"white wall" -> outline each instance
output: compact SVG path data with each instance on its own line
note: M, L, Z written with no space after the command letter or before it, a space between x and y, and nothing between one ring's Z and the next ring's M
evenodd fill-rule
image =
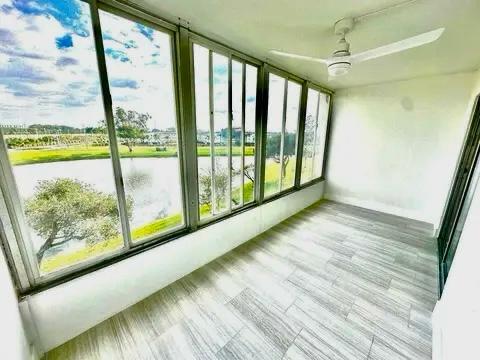
M468 105L474 81L473 73L456 74L422 78L340 90L334 96L333 118L327 171L326 176L328 180L325 198L336 200L431 223L437 227L441 217L468 121Z
M480 348L478 344L480 331L480 275L479 266L480 244L479 240L480 228L480 189L478 186L475 197L471 205L468 217L453 261L442 297L435 307L433 318L433 360L480 359Z
M47 351L78 335L84 331L155 292L241 244L322 198L325 184L321 182L302 190L229 218L183 237L104 268L27 298L32 321L36 326L38 338L38 348Z
M26 335L20 314L17 298L3 252L0 249L0 355L2 359L20 360L31 359L29 344Z
M438 360L474 359L480 359L480 348L478 344L480 317L480 276L479 265L480 243L479 239L480 229L480 187L477 182L477 187L447 280L441 300L437 304L434 310L433 319L433 359ZM470 104L472 107L476 96L480 93L480 70L476 75L476 82L470 98Z

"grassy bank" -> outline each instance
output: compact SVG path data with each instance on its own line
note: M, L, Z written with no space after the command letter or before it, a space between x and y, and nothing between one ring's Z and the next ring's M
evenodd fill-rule
M62 254L62 253L43 259L40 266L41 272L48 273L107 253L117 250L123 246L123 239L120 235L115 237L86 247L69 253ZM166 217L162 219L158 219L131 230L132 241L135 242L152 235L161 233L178 226L182 224L183 218L181 214L177 213ZM207 206L203 205L200 209L201 214L207 214L211 209ZM247 184L251 192L252 186Z
M45 273L51 272L113 251L118 249L124 244L121 235L113 238L106 240L66 254L61 253L44 259L41 264L41 271ZM160 233L177 226L181 225L183 221L182 215L178 213L166 217L162 219L158 219L133 229L131 234L133 242L140 240L152 235ZM278 188L279 164L269 160L266 165L266 176L265 190L270 189L272 193ZM253 183L249 182L244 185L244 198L246 202L253 199ZM288 183L293 180L295 162L292 158L286 169L286 182ZM208 205L203 205L200 210L202 219L211 211ZM232 195L234 199L240 199L240 188L232 189Z
M88 246L79 250L64 254L58 254L44 259L41 264L41 271L47 273L100 255L119 249L123 244L123 240L121 236L116 236L116 237ZM132 241L134 242L175 227L181 225L183 220L181 214L177 213L162 219L158 219L136 228L131 231Z
M102 159L110 157L109 147L104 146L74 146L65 148L41 149L15 150L10 150L9 155L12 165L20 165L73 160ZM157 147L153 146L135 146L131 153L126 146L120 145L119 150L121 158L143 158L148 157L152 158L173 157L177 156L177 151L176 147L167 147L163 150L157 151ZM210 148L207 146L200 146L196 148L198 156L210 156ZM215 147L215 153L220 156L227 155L227 146ZM249 156L254 154L254 146L245 147L245 154ZM233 147L232 154L235 156L241 155L241 147Z
M275 194L279 192L280 172L280 164L275 162L271 160L267 160L265 171L265 185L264 192L267 197ZM293 186L294 182L295 174L295 158L291 158L287 166L282 190L285 190Z
M48 273L110 252L119 249L123 244L123 240L121 236L116 237L94 244L78 250L63 254L61 253L43 259L40 267L42 273ZM182 215L178 213L166 217L162 219L158 219L134 229L131 232L133 242L140 240L152 235L160 233L177 226L181 225L183 221ZM252 183L245 184L244 196L247 198L253 198L253 188ZM209 205L203 205L200 209L202 217L210 212ZM240 189L236 189L232 192L239 194Z

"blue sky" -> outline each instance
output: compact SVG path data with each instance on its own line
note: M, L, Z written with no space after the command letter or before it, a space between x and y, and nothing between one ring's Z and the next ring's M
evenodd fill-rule
M96 126L104 117L89 9L87 4L78 0L0 0L0 121L5 124L29 125L37 123L69 125L75 127ZM114 105L152 115L149 126L160 129L175 126L176 120L171 57L171 40L169 35L140 24L100 11L100 15L110 88ZM214 81L215 111L220 127L226 124L228 63L227 58L220 55L214 55L213 77ZM247 118L255 116L255 82L247 81ZM208 97L208 74L199 74L197 88ZM208 114L208 101L201 100L196 102L200 114ZM199 118L198 123L203 126L203 121Z
M99 80L88 4L77 0L0 0L0 121L5 124L31 125L35 123L62 124L78 127L94 126L104 117L99 85ZM173 94L173 79L171 75L170 40L168 35L139 24L102 12L101 18L108 72L114 105L142 112L149 112L152 116L150 127L165 128L175 125L175 110Z

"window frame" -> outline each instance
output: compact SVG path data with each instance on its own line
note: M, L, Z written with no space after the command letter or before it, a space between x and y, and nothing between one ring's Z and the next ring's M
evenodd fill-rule
M7 209L15 238L7 237L5 243L9 246L6 250L7 257L15 266L16 278L20 279L18 286L22 292L38 288L69 276L80 274L89 269L94 269L100 264L109 262L129 253L134 249L140 249L148 245L157 245L170 239L187 233L188 224L186 215L185 196L186 191L183 161L184 157L183 141L181 131L179 92L176 73L178 73L177 60L177 28L172 25L165 27L165 22L158 20L152 22L155 18L149 15L141 16L141 12L137 10L113 1L101 2L85 0L78 0L88 5L92 24L92 39L94 44L99 76L99 85L102 95L102 103L105 113L109 143L110 160L113 166L113 173L120 220L123 245L119 248L54 271L50 273L41 274L29 239L25 216L13 173L13 166L9 163L7 147L2 133L0 137L0 169L6 176L0 183L4 199L3 203ZM183 224L159 234L155 234L135 242L131 239L129 221L126 211L124 184L112 113L112 102L104 53L99 10L107 12L120 17L152 28L166 34L170 37L173 88L175 101L174 106L176 118L178 152L181 184L181 198L183 217ZM116 7L111 6L114 2Z
M189 49L191 53L192 89L192 105L194 109L196 104L195 91L194 64L194 45L198 45L208 50L209 56L208 73L209 83L210 140L210 154L211 162L214 163L214 143L213 110L213 52L228 59L228 121L229 137L227 146L228 150L228 166L230 170L232 166L232 134L231 134L233 115L232 104L232 61L236 61L242 64L243 72L242 79L242 87L245 87L245 75L246 64L256 68L257 72L256 121L257 124L259 119L258 92L262 63L248 56L192 32L189 41ZM231 170L228 171L229 177L228 197L229 201L226 211L201 219L197 195L197 209L196 213L198 226L203 227L211 223L215 223L224 218L242 211L257 205L257 184L259 180L257 169L258 165L257 156L259 148L258 143L259 133L256 128L255 133L255 169L254 200L246 204L236 207L232 206L231 198L232 186L232 175ZM195 133L197 132L196 112L195 109L192 114ZM198 170L198 160L197 159L196 163L197 170L196 189L199 195ZM213 178L212 181L212 203L214 194ZM243 93L242 100L243 114L245 105L243 97ZM242 122L243 129L245 125L245 120L243 115ZM195 145L195 157L198 158L197 149ZM244 152L244 146L242 146L242 152ZM211 176L214 176L213 170Z
M304 85L305 81L302 78L273 66L266 64L265 67L265 75L264 104L265 110L264 127L265 131L262 135L263 140L262 149L263 156L262 173L262 189L263 202L267 202L273 200L297 190L298 189L297 178L299 156L300 132L302 120L303 102ZM265 174L266 152L268 111L269 89L269 77L271 73L284 79L285 79L282 118L281 148L280 150L282 155L283 153L286 119L288 99L288 85L289 81L296 83L301 87L300 93L298 119L297 120L297 131L295 143L296 155L294 185L282 191L282 185L283 179L281 175L281 171L282 163L280 166L279 191L266 197L264 192L265 180L264 178ZM283 164L283 157L281 154L281 160Z
M327 166L329 146L331 127L331 120L333 104L333 92L321 86L309 81L305 81L305 88L304 92L305 100L304 98L305 105L303 108L304 112L302 116L302 123L303 127L302 132L302 148L301 150L302 154L299 167L300 171L298 181L298 187L299 189L307 187L319 182L325 181L326 177L325 174L325 170ZM306 114L306 107L308 95L308 89L312 89L319 92L319 98L317 106L317 122L320 109L319 107L320 103L320 96L322 93L330 96L325 137L325 142L323 150L322 173L321 177L313 177L313 168L312 171L312 179L306 182L301 183L301 170L303 159L303 144L304 130ZM316 144L316 138L315 141Z
M129 225L130 221L124 212L122 224L124 220L128 226L128 249L132 248L147 242L157 241L184 230L188 227L186 216L187 211L186 206L186 187L183 180L185 176L183 162L184 157L183 140L181 130L179 92L179 87L176 74L178 70L176 55L176 40L177 32L174 27L165 28L165 22L161 21L151 22L155 19L147 19L139 16L132 11L128 12L107 4L99 3L97 9L139 24L146 26L170 36L170 55L172 67L172 77L174 104L177 144L177 148L179 163L179 170L181 207L183 223L160 233L154 234L135 241L131 238L131 230ZM106 86L109 93L108 105L104 99L104 106L110 106L113 112L113 105L110 93L110 86L108 82L108 65L106 67L105 54L97 55L100 66L105 66L106 70ZM121 173L122 169L119 163L119 169L121 181L121 187L124 183ZM112 130L116 138L116 130L109 127L109 132ZM120 191L126 192L124 187ZM102 48L103 46L103 37L102 40Z
M103 47L99 10L103 10L122 17L148 26L171 35L171 50L179 158L180 168L184 225L179 229L175 229L132 244L124 239L124 247L116 250L39 277L34 276L23 238L21 222L24 216L23 210L17 215L19 203L15 202L16 186L11 168L3 135L0 135L0 170L6 177L0 176L0 212L9 212L4 221L0 221L0 238L17 287L21 295L33 294L58 285L105 267L183 236L189 233L216 223L324 180L326 175L306 183L300 184L303 143L303 130L307 85L330 95L330 102L324 152L323 169L327 165L333 97L333 91L220 43L203 36L189 29L189 23L182 20L177 24L167 21L137 5L114 0L78 0L89 4L101 87L103 98L102 103L107 112L112 107L104 58ZM204 222L199 222L197 161L193 66L193 42L230 58L229 85L231 84L231 61L235 60L253 66L257 69L255 141L255 170L254 201L213 217ZM286 79L286 85L290 79L301 85L300 105L296 141L296 169L294 186L264 199L264 177L266 132L268 105L268 78L270 71ZM229 107L231 111L231 86L229 86ZM123 181L122 175L117 173L117 181ZM106 116L111 128L114 122ZM231 112L228 120L231 126ZM112 127L108 135L114 132Z

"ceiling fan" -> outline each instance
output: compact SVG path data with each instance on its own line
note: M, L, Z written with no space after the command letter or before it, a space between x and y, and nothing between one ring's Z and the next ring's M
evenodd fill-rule
M336 22L334 28L334 33L339 36L338 45L332 56L326 59L319 58L301 55L275 50L269 50L273 54L296 59L316 62L325 64L328 70L329 78L331 78L347 74L353 64L358 63L396 53L427 44L436 41L442 34L445 29L441 28L427 32L379 47L354 54L349 53L350 45L345 38L346 33L351 32L354 26L355 18L345 18Z

